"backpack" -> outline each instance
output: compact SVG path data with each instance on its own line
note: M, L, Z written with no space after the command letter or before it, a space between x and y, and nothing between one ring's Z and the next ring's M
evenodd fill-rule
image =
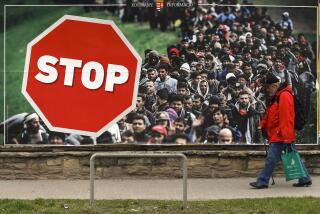
M293 96L294 102L294 109L295 115L294 128L299 131L303 129L306 123L306 118L304 112L304 108L303 104L298 96L296 95L290 94ZM277 101L279 104L279 97L277 97Z
M292 95L294 99L294 103L295 119L295 129L298 130L302 130L304 127L306 123L306 118L304 112L304 107L301 101L298 97L297 95Z

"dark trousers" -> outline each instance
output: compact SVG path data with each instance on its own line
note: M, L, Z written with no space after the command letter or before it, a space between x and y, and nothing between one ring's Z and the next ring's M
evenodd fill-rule
M260 185L267 185L269 184L269 180L278 162L281 158L282 151L288 147L288 151L295 150L296 150L295 145L295 144L290 145L290 144L285 143L281 142L276 142L270 144L267 157L266 157L264 169L261 171L257 179L257 183ZM305 183L311 181L311 177L307 173L307 177L300 178L298 182ZM306 172L307 172L307 171L303 162L301 160L302 165L304 168Z

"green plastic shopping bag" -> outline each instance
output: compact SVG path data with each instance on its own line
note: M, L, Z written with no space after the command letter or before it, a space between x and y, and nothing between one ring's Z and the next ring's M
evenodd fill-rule
M288 148L286 148L282 154L281 157L283 165L283 168L285 173L286 181L288 181L301 178L303 177L307 177L307 174L302 165L301 160L299 153L295 150L288 151Z

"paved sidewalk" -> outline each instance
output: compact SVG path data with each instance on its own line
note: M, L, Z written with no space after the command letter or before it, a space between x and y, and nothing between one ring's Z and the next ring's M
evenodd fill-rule
M269 189L263 189L259 190L251 189L248 183L255 180L251 178L211 179L188 179L188 200L230 199L239 198L283 197L296 197L307 196L320 197L320 176L318 177L313 177L313 187L296 188L292 187L293 182L285 182L284 178L275 178L276 185L270 185ZM148 199L171 200L182 200L182 179L176 179L170 180L166 179L142 180L129 179L123 180L95 180L95 199ZM0 198L21 199L49 198L58 199L89 199L89 180L0 180Z

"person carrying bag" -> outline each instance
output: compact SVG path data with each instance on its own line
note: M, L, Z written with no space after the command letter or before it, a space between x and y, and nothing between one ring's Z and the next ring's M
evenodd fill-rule
M283 167L285 174L286 181L288 181L305 177L309 176L308 175L307 171L302 162L300 156L295 147L295 144L291 143L293 144L288 144L281 156Z
M295 127L295 118L294 99L292 93L292 87L284 83L280 83L280 79L272 73L267 73L265 81L266 93L270 99L264 116L260 124L259 130L260 129L267 133L268 143L269 141L269 147L263 170L260 173L256 181L249 184L256 189L261 189L268 188L270 178L278 162L281 158L283 151L286 153L282 156L284 161L289 160L289 156L293 156L298 154L295 148L294 142L296 138ZM298 182L292 185L295 187L303 187L312 185L311 179L307 172L303 163L299 158L295 157L294 164L300 164L304 170L305 174L295 175L295 179L298 178Z

